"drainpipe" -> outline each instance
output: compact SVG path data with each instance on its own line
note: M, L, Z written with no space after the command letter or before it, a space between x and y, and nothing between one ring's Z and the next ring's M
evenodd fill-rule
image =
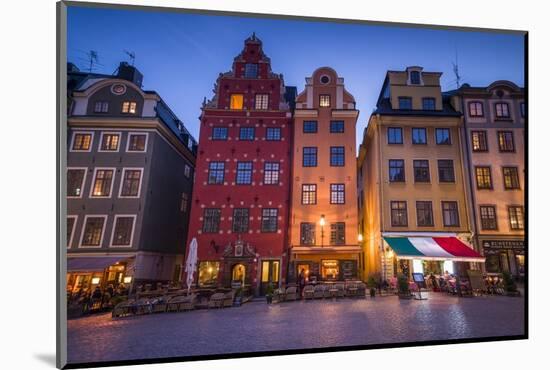
M379 211L380 227L381 225L380 236L380 247L382 255L383 260L383 269L384 279L387 278L385 249L384 246L384 242L381 234L384 230L384 200L382 188L383 188L383 184L382 169L383 165L382 160L381 137L380 118L380 114L376 114L376 125L378 141L378 171L378 188L379 196L378 198L380 202Z

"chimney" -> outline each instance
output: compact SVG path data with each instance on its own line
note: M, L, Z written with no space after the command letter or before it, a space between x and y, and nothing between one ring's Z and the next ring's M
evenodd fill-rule
M130 65L126 62L120 62L118 70L117 77L127 80L132 82L141 88L142 84L143 76L136 67Z

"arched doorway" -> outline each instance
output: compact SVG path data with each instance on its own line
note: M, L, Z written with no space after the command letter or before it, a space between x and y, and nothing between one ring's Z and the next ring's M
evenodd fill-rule
M232 281L240 281L243 287L245 283L246 270L246 267L241 263L234 265L232 269Z

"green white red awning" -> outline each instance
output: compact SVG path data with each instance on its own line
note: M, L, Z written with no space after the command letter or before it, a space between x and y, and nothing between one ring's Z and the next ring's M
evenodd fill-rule
M461 241L455 237L384 237L384 239L396 254L398 258L405 259L437 260L446 261L444 260L469 262L484 262L485 258L478 253L470 246Z

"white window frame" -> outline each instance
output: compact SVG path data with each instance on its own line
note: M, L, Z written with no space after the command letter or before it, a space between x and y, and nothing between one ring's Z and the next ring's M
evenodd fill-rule
M90 188L89 194L89 198L98 199L108 199L112 198L113 192L113 188L116 176L116 168L114 167L96 167L94 170L92 181ZM114 172L113 173L109 195L110 196L94 196L93 193L98 169L99 170L111 170Z
M132 248L133 246L133 240L135 232L135 227L137 215L135 214L115 214L114 217L113 221L110 241L109 246L109 248ZM133 219L130 240L130 244L128 245L113 245L114 233L116 226L117 219L123 217L130 217Z
M70 199L81 199L84 193L84 187L85 187L88 170L88 168L86 167L67 167L67 174L69 170L84 170L84 175L81 186L81 191L79 196L71 196L67 195L67 198Z
M259 93L255 94L254 104L255 110L268 110L269 108L269 94L265 93ZM265 108L262 107L264 101L263 97L265 97ZM262 97L261 101L257 99L260 95Z
M184 171L184 176L188 178L192 177L191 176L191 166L187 164L185 164Z
M135 131L131 132L128 132L127 139L126 152L129 153L143 153L147 152L148 146L148 142L149 134L148 132L144 132ZM144 135L146 136L145 143L145 149L142 151L132 150L131 152L129 149L130 137L133 135Z
M118 196L118 197L123 199L134 198L138 198L140 197L143 178L144 168L142 167L125 167L123 168L122 169L122 173L120 181ZM122 194L122 190L124 182L125 176L125 172L128 170L140 170L140 178L138 188L138 192L137 196L123 196Z
M98 152L103 152L112 153L119 152L120 148L120 145L122 137L122 133L119 131L102 131L100 135L100 139L98 148ZM118 134L119 138L116 150L103 150L102 147L103 138L105 134L114 135L114 134Z
M84 218L78 248L89 249L93 249L102 248L103 241L106 228L107 225L108 215L98 214L88 214L84 216ZM83 237L85 232L87 220L89 218L104 218L104 220L99 246L84 246L82 245Z
M70 236L69 240L67 240L67 248L71 248L74 238L74 236L78 219L78 215L67 215L67 219L71 218L75 220L74 221Z
M69 152L91 152L93 146L94 138L94 132L92 131L73 131L70 145L69 150ZM88 150L77 150L73 149L75 137L78 134L90 134L91 136L90 146Z
M122 102L121 111L122 114L134 115L137 114L137 101L131 100L127 100L129 101L124 101ZM128 110L126 113L124 110L124 104L127 103L128 103ZM134 104L134 112L131 111L132 104Z

